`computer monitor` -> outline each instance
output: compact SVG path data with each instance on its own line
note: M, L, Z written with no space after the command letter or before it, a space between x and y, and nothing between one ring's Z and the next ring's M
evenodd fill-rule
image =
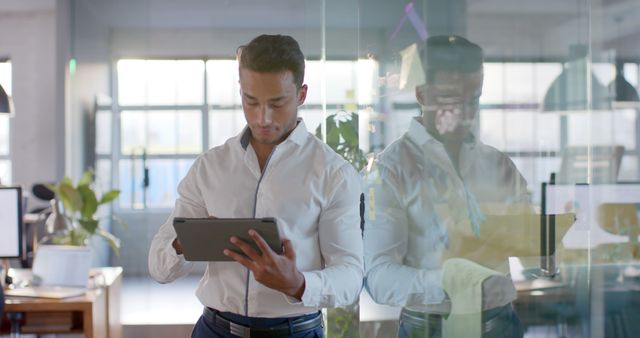
M576 216L576 221L561 241L567 249L581 249L594 248L599 245L613 243L622 243L630 241L628 236L607 232L607 224L600 224L604 221L601 216L603 208L613 205L629 206L638 213L640 206L640 181L614 184L594 184L590 185L584 184L570 184L546 185L544 190L545 202L544 208L549 215L573 212Z
M0 258L21 258L23 253L22 218L22 192L20 187L0 187Z

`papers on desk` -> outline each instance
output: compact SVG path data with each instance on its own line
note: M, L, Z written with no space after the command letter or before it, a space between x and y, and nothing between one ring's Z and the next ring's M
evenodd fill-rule
M25 287L5 290L5 295L13 297L27 297L42 298L61 299L83 295L84 295L87 289L81 288L75 288L52 286L33 286L29 287Z
M91 250L86 247L69 246L47 245L41 245L38 249L35 257L32 272L33 276L31 286L6 290L5 295L15 297L30 297L60 299L83 295L87 290L89 276L89 272L91 265Z
M87 289L91 264L91 250L86 247L51 245L41 245L38 249L35 257L32 270L33 276L32 286L10 289L4 293L8 296L17 297L31 297L61 299L83 295Z

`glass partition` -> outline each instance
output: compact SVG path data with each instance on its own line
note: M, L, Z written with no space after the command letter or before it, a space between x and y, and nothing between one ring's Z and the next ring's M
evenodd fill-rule
M635 330L636 287L638 210L634 188L638 179L637 124L638 99L636 77L637 57L628 45L640 32L626 22L639 13L640 7L632 2L581 1L532 3L523 1L414 1L387 5L381 17L379 6L360 6L359 29L362 41L372 25L384 32L374 42L360 45L360 56L374 56L380 65L378 106L373 108L377 117L368 129L370 140L384 140L381 149L362 149L372 155L362 174L366 204L364 233L367 301L361 301L360 333L366 336L435 337L574 337L625 336ZM371 325L362 316L373 316L362 304L368 304L393 325Z
M638 221L640 198L634 188L640 180L638 117L640 6L636 1L536 1L510 0L316 1L222 2L141 0L129 1L72 1L72 56L76 69L70 73L72 120L93 116L94 141L77 143L76 151L94 153L78 166L95 168L100 185L123 190L112 211L130 224L129 229L112 229L123 240L121 255L108 257L109 264L122 265L134 291L151 305L162 289L150 282L146 265L150 240L169 214L176 197L176 187L198 155L239 133L246 125L239 93L236 48L261 33L286 33L298 40L305 54L308 95L299 112L309 130L343 155L360 173L364 197L364 286L359 302L344 309L325 311L327 337L630 337L638 328ZM205 268L199 267L174 291L190 299L182 323L194 324L202 310L192 293ZM130 305L131 324L144 316L143 309ZM0 177L3 167L0 143Z

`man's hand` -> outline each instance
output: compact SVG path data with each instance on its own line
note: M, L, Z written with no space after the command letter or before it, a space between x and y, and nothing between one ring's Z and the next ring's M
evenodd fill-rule
M287 295L297 299L301 299L305 289L305 282L303 274L297 270L295 263L296 259L295 253L292 247L290 240L286 239L283 242L283 254L279 255L272 250L261 236L254 230L250 230L249 234L257 245L261 252L257 252L248 244L234 236L230 238L230 242L235 245L243 252L245 256L227 249L224 250L224 254L246 267L252 271L257 281L268 287L282 292Z
M178 238L175 238L173 242L172 241L172 246L175 250L178 255L182 255L183 253L183 249L181 243ZM218 217L212 216L207 217L210 218L216 219Z
M182 248L181 242L180 242L177 237L172 243L172 246L175 250L178 255L180 255L183 253Z

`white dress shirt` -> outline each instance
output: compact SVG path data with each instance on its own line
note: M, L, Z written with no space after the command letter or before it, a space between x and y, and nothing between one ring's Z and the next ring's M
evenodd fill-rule
M357 300L363 283L363 257L359 213L359 200L361 192L361 181L355 169L326 145L307 131L301 119L298 124L285 141L274 148L262 173L256 154L249 141L250 131L247 127L237 136L199 156L178 187L178 195L173 212L152 240L149 257L149 269L153 278L162 283L170 282L188 273L192 264L176 253L171 244L177 236L172 225L174 217L260 218L265 217L276 218L281 237L291 240L296 256L296 265L305 277L305 288L301 301L258 283L246 268L236 262L209 262L195 294L204 306L252 317L285 317L311 313L323 307L336 307L351 304Z
M442 288L441 254L448 244L447 224L464 220L476 227L481 226L483 216L478 204L493 202L499 203L522 202L528 198L525 181L509 158L495 149L473 139L463 144L459 159L460 173L456 171L443 145L429 134L418 119L414 119L406 133L380 153L369 169L364 171L366 218L364 231L366 280L364 284L374 300L379 303L397 306L406 306L414 310L438 313L447 311L448 305L441 306L446 298ZM495 302L506 304L515 294L512 285L502 299L493 298Z

